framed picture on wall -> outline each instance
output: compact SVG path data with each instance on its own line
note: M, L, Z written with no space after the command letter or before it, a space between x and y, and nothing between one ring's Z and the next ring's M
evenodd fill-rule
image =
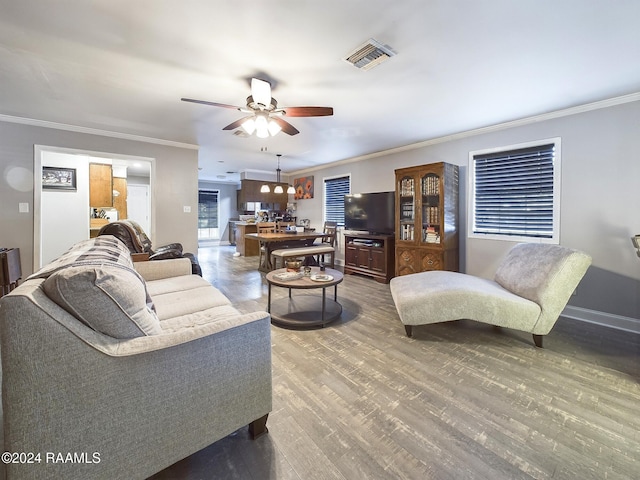
M72 168L52 167L42 166L42 189L67 190L77 190L76 179L76 169Z
M303 177L294 179L294 184L295 192L294 199L309 199L314 197L314 177L312 176Z

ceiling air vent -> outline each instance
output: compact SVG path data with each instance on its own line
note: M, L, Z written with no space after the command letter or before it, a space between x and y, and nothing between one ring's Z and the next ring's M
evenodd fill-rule
M344 59L359 69L368 70L380 64L396 54L391 48L378 42L373 39L369 39L366 43L358 47Z

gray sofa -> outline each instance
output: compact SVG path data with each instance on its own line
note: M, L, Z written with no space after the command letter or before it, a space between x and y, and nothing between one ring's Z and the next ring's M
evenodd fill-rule
M265 312L240 314L223 294L202 278L192 274L188 258L131 264L129 250L115 237L103 236L79 244L36 274L0 301L0 335L2 359L2 397L4 413L4 451L34 453L33 464L9 463L6 467L7 478L124 479L145 478L248 424L252 437L266 432L266 418L271 409L271 361L270 316Z

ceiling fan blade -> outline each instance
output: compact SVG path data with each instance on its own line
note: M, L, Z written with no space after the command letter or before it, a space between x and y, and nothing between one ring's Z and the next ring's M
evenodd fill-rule
M250 118L253 118L253 114L242 118L236 121L235 121L223 128L223 130L233 130L240 127L244 121L245 121Z
M295 135L299 133L299 132L294 126L282 119L283 118L271 116L270 119L277 123L281 128L283 132L289 135Z
M308 117L325 116L329 116L333 115L333 107L323 107L303 106L301 107L285 107L281 109L285 111L285 115L289 117Z
M251 91L253 99L256 103L260 103L266 107L271 104L271 87L269 83L263 80L255 78L252 78L251 83Z
M201 100L186 98L181 98L182 101L213 106L233 109L235 110L239 110L242 108L235 106L231 105L212 102Z

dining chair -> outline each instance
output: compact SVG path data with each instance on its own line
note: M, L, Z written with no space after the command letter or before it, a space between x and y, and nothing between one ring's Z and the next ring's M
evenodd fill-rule
M257 222L256 225L258 234L269 233L276 233L277 226L276 222ZM266 254L266 246L264 242L260 242L259 255L259 260L258 265L262 265L263 258Z
M289 227L291 227L295 226L295 222L290 222L280 221L282 222L277 222L276 232L280 232L284 232L283 233L287 231Z
M326 235L322 237L321 236L319 245L324 246L329 246L335 249L336 240L337 232L337 222L331 221L325 221L323 227L323 233ZM324 263L325 259L325 254L321 254L323 255L318 255L318 263ZM328 255L335 256L335 250ZM331 261L335 261L333 257Z

